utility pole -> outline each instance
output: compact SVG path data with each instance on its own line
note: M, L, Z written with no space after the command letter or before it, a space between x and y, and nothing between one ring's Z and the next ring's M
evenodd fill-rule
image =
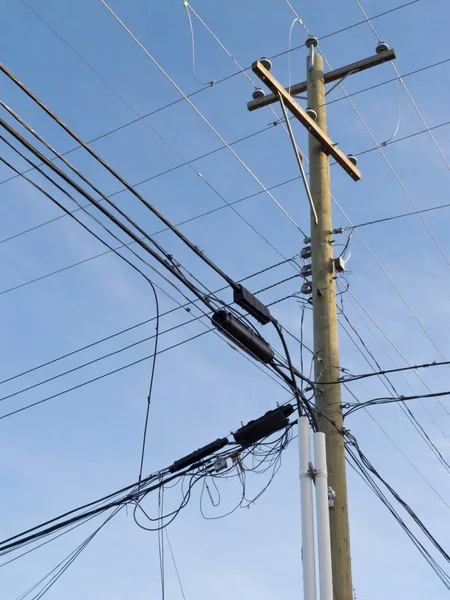
M309 176L311 196L318 216L318 221L316 226L311 215L312 292L313 312L314 357L315 382L320 386L320 381L337 382L340 375L335 283L333 262L334 254L332 239L332 219L329 160L321 145L313 136L309 134ZM346 470L344 447L344 437L340 434L343 424L340 384L322 386L323 392L315 396L315 403L325 416L319 416L319 428L326 436L328 479L328 484L335 493L334 506L329 510L332 559L333 596L335 600L352 600L352 590L349 521L347 499ZM307 61L307 89L308 107L317 113L316 124L327 134L327 123L325 99L325 88L323 76L323 57L317 52L312 52Z
M356 166L356 159L350 155L346 156L328 136L327 127L325 83L338 82L350 75L394 59L395 52L382 42L377 46L376 55L325 74L323 70L323 58L316 49L319 41L315 38L309 38L306 43L310 53L307 60L307 80L291 86L290 90L284 89L269 72L271 64L266 58L251 65L253 70L273 93L268 95L257 89L253 96L254 100L247 104L250 111L280 101L292 143L297 148L286 113L286 107L309 130L309 199L311 207L311 259L315 380L317 387L315 402L320 411L318 417L320 431L326 435L326 459L331 502L329 512L332 565L333 600L353 600L351 569L349 525L342 412L341 397L335 279L329 160L330 155L357 182L361 176ZM292 95L307 92L308 109L304 110L297 102ZM320 386L320 382L336 382L336 384ZM296 150L302 177L304 173Z

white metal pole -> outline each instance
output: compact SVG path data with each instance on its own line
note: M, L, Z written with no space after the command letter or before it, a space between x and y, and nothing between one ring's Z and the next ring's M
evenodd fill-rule
M325 434L321 432L316 432L313 437L314 445L315 478L316 496L317 534L319 573L320 600L333 600L333 591L332 568L331 549L330 526L328 496L328 478L326 456L326 441Z
M314 537L314 524L313 505L312 484L311 461L309 423L308 417L299 417L298 422L299 456L299 468L300 482L301 504L302 546L303 582L304 600L316 600L315 548Z

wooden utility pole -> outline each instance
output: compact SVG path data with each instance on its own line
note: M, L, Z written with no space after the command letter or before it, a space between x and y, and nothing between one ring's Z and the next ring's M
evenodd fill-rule
M309 130L309 198L311 206L311 256L315 381L316 387L315 403L319 409L318 419L320 431L325 432L328 479L331 499L329 513L331 541L333 592L333 600L353 600L351 569L349 525L342 413L336 302L334 257L329 160L330 155L356 182L361 177L354 158L344 154L328 136L327 129L325 84L340 80L350 75L394 59L396 53L381 42L376 49L376 55L363 60L324 74L322 57L316 50L318 40L310 37L305 44L310 50L307 65L307 80L286 90L269 72L270 64L267 59L253 63L252 69L273 93L266 96L260 89L254 95L254 100L247 104L249 111L280 101L284 112L288 109ZM292 95L307 91L308 110L304 110ZM320 382L336 382L336 385L320 385ZM295 146L292 130L289 125L288 131Z
M340 375L336 302L335 276L333 263L334 251L332 240L332 220L329 159L321 145L313 136L309 135L309 174L311 196L318 216L317 226L311 219L312 283L315 382L320 386L320 381L337 382ZM344 439L340 432L343 424L340 384L322 386L322 393L315 396L315 403L326 416L319 416L319 427L326 437L328 480L329 485L335 494L334 505L329 511L332 554L333 600L352 600L352 587L345 459L344 450ZM317 115L316 123L326 134L327 126L322 56L315 52L312 57L308 57L307 91L308 107L316 111Z

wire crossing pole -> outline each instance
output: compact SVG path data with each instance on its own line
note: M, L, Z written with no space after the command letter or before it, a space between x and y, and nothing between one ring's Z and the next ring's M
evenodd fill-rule
M313 136L309 134L310 189L318 220L317 225L314 216L311 212L311 241L312 263L313 317L315 381L337 381L340 375L339 364L338 336L336 306L336 295L333 260L334 256L332 241L332 221L329 160L321 145ZM331 539L334 600L352 600L352 586L346 476L344 448L344 439L340 432L343 425L340 384L323 386L323 393L316 396L315 402L328 418L319 417L319 429L325 433L327 450L328 482L336 494L334 506L329 510ZM327 134L327 126L323 64L322 56L312 51L308 59L307 89L308 107L316 110L317 116L316 124Z

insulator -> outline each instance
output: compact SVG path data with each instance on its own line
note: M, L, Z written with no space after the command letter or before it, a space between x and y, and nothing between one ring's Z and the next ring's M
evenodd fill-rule
M301 289L301 293L305 295L309 295L312 294L312 286L310 282L306 282L302 284Z
M269 71L271 70L272 65L271 61L267 58L266 57L262 57L259 62L261 63L261 65Z
M301 250L300 257L303 259L307 259L311 257L311 246L306 246Z
M302 276L307 277L312 275L312 268L311 264L306 264L301 268L301 272L300 270Z
M354 166L356 166L358 164L358 160L357 157L351 154L348 154L347 157Z
M317 112L313 109L308 107L305 111L308 116L314 121L318 120L317 119Z
M314 48L318 46L318 39L315 37L311 36L310 38L309 36L305 42L305 46L309 48L309 47L313 46Z
M252 95L253 99L255 100L262 99L264 96L265 98L265 91L260 88L256 88L258 89L255 89Z
M377 45L376 49L376 53L379 54L380 54L389 50L389 45L383 42L381 42Z

